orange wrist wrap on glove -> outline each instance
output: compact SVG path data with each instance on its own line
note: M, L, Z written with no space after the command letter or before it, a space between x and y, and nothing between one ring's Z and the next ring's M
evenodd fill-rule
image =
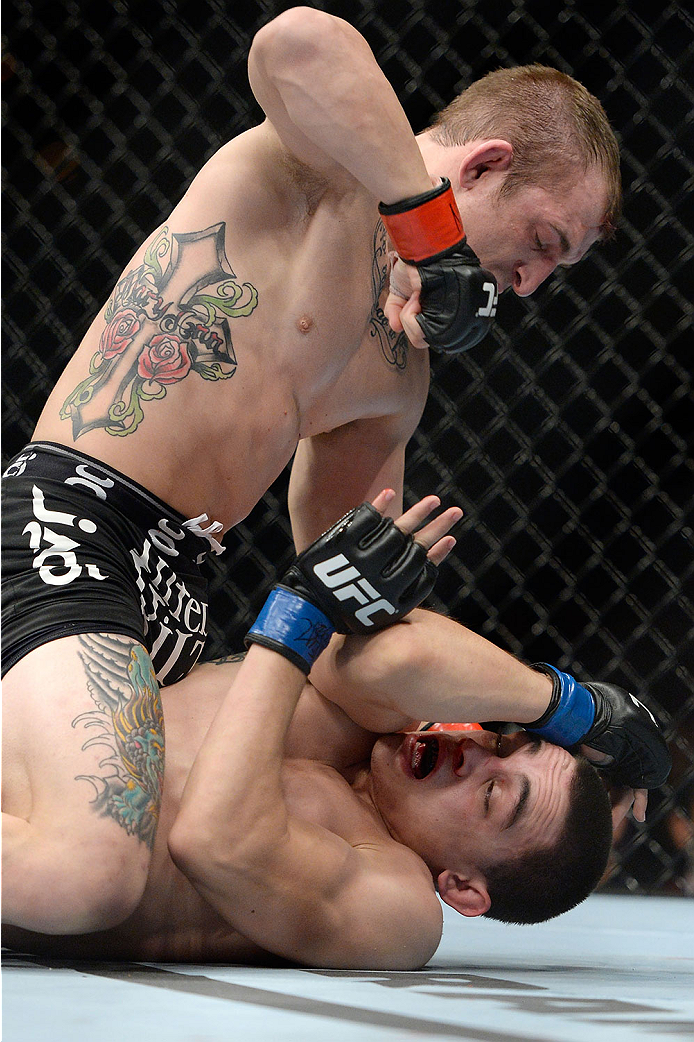
M445 723L431 722L421 727L420 730L425 731L436 731L440 732L444 731L479 731L483 730L482 726L478 723Z
M429 191L394 204L380 204L379 209L383 222L399 256L403 261L413 264L424 263L444 254L463 240L464 234L461 218L449 180L442 177L442 184Z

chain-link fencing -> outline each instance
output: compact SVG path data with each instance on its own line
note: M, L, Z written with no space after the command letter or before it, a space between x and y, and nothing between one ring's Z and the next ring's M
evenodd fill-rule
M607 887L649 893L694 894L694 665L692 661L693 469L692 335L694 19L684 3L511 0L346 0L316 5L346 18L364 33L417 131L460 89L494 67L539 61L574 75L600 98L618 133L623 155L625 217L617 237L570 271L559 271L529 299L502 299L495 333L460 359L435 358L432 393L407 463L407 501L433 491L465 508L455 555L443 565L433 604L525 660L549 660L581 677L611 680L638 692L661 717L670 740L675 765L668 785L652 796L647 828L628 823L619 834ZM246 57L254 31L290 4L256 0L244 5L212 0L8 0L4 10L4 241L3 456L6 461L29 439L44 399L132 253L179 199L198 168L222 142L261 118L248 86ZM227 552L212 576L210 654L239 647L249 619L292 553L283 474L247 519L226 537Z

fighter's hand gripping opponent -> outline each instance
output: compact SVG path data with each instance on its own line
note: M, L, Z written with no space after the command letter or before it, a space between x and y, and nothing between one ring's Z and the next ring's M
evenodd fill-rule
M617 685L601 682L578 683L572 676L542 662L534 667L552 678L553 692L549 706L541 718L524 726L528 730L559 745L569 748L580 744L605 754L608 760L594 765L605 769L616 782L637 789L656 788L664 783L670 771L671 759L663 734L652 713L631 694Z

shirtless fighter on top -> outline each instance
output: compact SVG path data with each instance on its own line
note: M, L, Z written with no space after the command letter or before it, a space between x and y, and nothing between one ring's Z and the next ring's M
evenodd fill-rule
M205 165L179 204L131 260L46 403L32 442L9 465L4 480L3 658L5 713L15 713L14 763L40 798L3 818L4 911L11 923L29 925L35 905L23 884L33 872L37 890L56 886L78 843L83 878L78 907L65 900L52 930L77 933L118 922L135 907L145 885L161 794L164 741L158 685L148 683L150 658L160 685L186 676L205 642L207 604L199 563L207 552L221 552L220 535L244 517L294 454L289 502L297 549L304 547L348 508L390 485L397 493L388 511L400 511L405 446L421 415L428 387L427 346L452 352L478 341L493 316L496 288L528 295L559 264L575 264L611 227L619 207L618 151L600 104L573 80L539 66L495 73L461 95L431 129L416 137L362 37L341 19L295 7L258 32L249 59L250 82L267 120L226 145ZM147 650L138 675L115 672L113 690L133 692L127 710L150 739L133 766L148 777L147 800L126 788L120 821L98 816L75 780L85 774L84 749L72 722L93 710L94 685L79 642L84 634L124 635ZM88 771L104 780L108 770L96 762ZM55 809L69 807L70 833Z

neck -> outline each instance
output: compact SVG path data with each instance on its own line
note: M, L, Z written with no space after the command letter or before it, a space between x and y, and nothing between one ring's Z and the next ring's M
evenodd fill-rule
M347 772L342 772L356 797L377 816L384 828L388 828L379 810L373 791L373 785L370 761L365 761L349 768Z

